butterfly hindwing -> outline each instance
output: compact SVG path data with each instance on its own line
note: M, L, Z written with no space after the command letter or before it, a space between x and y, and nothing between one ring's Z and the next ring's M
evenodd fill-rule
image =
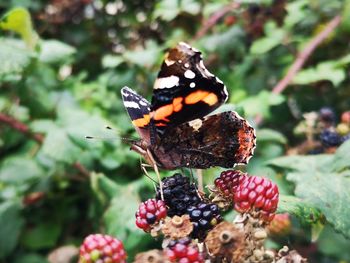
M229 111L194 120L177 126L165 132L159 145L154 150L159 158L160 163L164 162L166 166L175 168L182 167L198 168L202 169L217 166L228 168L232 167L236 164L246 164L252 155L255 147L255 131L246 120L242 118L235 112Z
M226 101L228 97L225 85L205 68L200 52L186 44L181 42L174 48L169 50L162 65L156 81L155 81L151 106L151 118L158 130L161 132L168 128L206 115L214 110Z

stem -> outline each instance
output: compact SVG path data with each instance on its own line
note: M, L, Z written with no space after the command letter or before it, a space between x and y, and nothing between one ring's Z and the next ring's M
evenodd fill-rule
M31 132L29 126L24 123L16 119L11 116L1 113L0 114L0 123L3 123L23 134L27 136L27 137L36 141L37 143L42 144L44 141L44 136L41 134L39 134ZM73 165L73 167L77 170L83 175L87 177L91 176L90 175L90 173L81 163L77 162L76 161Z

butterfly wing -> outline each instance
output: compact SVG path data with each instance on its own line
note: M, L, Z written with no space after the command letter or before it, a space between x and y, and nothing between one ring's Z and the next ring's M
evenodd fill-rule
M151 106L149 102L144 98L131 89L127 87L122 87L121 93L124 105L133 124L136 130L142 139L149 143L150 141L150 131L149 127L150 121L150 108Z
M222 81L208 71L205 67L200 52L185 43L181 42L174 48L169 50L162 65L156 81L155 81L151 106L151 118L158 131L162 133L171 126L175 126L197 118L203 117L214 110L226 101L228 97L226 88Z
M173 128L166 131L162 137L161 143L154 150L159 162L166 168L171 169L181 167L198 168L203 169L215 166L230 168L237 164L246 164L253 154L256 143L255 131L246 120L242 118L235 112L229 111L193 120Z

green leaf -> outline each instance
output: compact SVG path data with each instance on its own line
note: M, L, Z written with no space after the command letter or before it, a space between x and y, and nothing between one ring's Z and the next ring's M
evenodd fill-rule
M331 168L333 172L341 172L345 170L346 169L350 170L350 140L348 140L342 144L337 150L334 156Z
M123 53L125 60L126 60L137 65L144 67L149 67L154 65L157 61L159 57L162 52L162 50L156 43L152 41L148 41L145 48L143 49L131 51L127 51Z
M76 52L76 49L73 47L57 40L44 40L40 42L40 47L39 60L45 63L56 63L60 62L65 61L70 57Z
M156 5L155 12L154 10L153 16L156 18L161 18L162 20L169 21L173 20L179 13L180 12L180 8L177 1L169 0L160 0Z
M324 217L320 211L318 209L302 199L298 198L294 196L280 195L279 198L278 211L276 212L281 213L288 213L295 216L296 217L303 223L312 224L310 223L315 223L318 221L324 221Z
M287 142L287 138L281 133L277 131L270 129L258 129L257 132L257 137L258 141L262 141L275 142L282 144L286 144Z
M18 203L8 202L4 202L0 204L0 259L9 255L13 251L16 246L18 242L19 235L22 229L24 222L20 215L20 206Z
M25 8L22 8L18 7L20 8L15 8L11 10L2 17L0 21L0 29L13 31L21 35L22 39L24 40L28 47L33 48L34 48L37 43L38 39L38 37L33 28L30 14L29 13Z
M327 220L334 228L345 236L350 238L350 210L346 208L350 202L350 194L348 190L350 187L350 178L341 173L332 172L333 164L338 157L339 153L333 155L299 156L289 156L276 159L270 162L270 165L285 169L286 177L287 179L295 184L295 195L304 201L319 209L325 216ZM350 144L346 144L341 151L350 146Z
M312 83L317 82L323 80L328 80L333 83L333 85L337 87L340 83L344 81L346 77L346 73L345 69L337 67L338 62L330 61L326 61L328 62L323 62L318 64L316 67L312 68L305 69L298 72L296 76L293 79L293 83L296 84L303 84L303 85Z
M264 90L257 94L259 95L249 97L238 104L239 107L243 107L244 111L247 116L255 116L259 114L260 116L260 114L264 117L268 117L271 115L270 108L272 106L281 104L284 100L284 99L283 95L277 94Z
M61 232L61 227L59 224L55 223L40 222L40 224L33 228L27 229L24 233L22 238L21 239L21 243L27 248L34 250L49 248L55 246Z
M115 55L104 55L102 59L102 66L105 68L114 68L118 66L124 62L124 61L123 57Z
M42 153L54 160L71 164L75 162L78 158L81 153L81 149L72 142L69 137L67 132L62 129L58 129L54 130L50 130L46 136L41 149L41 153Z
M259 39L255 41L251 47L250 52L253 54L262 54L266 53L275 47L281 44L285 35L285 34L284 30L280 29L278 29L274 23L267 23L265 27L265 31L267 36Z
M44 175L43 171L41 168L33 158L28 158L21 156L9 158L4 161L0 167L0 181L4 183L21 185L27 181L39 178Z
M11 75L19 79L22 72L29 64L31 60L31 52L24 47L23 42L19 40L11 39L0 38L0 81L5 78L7 78Z
M20 255L15 257L14 263L48 263L48 260L44 257L38 254L30 253L31 254Z

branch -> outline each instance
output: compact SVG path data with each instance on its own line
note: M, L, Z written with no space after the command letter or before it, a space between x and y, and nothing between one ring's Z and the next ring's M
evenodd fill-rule
M44 136L41 134L32 133L27 125L12 117L8 115L1 113L0 114L0 123L3 123L23 134L39 143L40 144L42 144L44 140ZM90 173L81 163L77 162L76 161L73 165L74 168L78 170L81 174L87 177L91 176L90 175Z
M201 38L223 17L228 13L238 8L239 8L240 4L236 2L234 2L225 6L221 9L213 13L207 20L203 22L201 27L198 31L193 39L193 41L195 41Z
M25 135L36 141L41 144L41 142L42 144L44 139L43 135L39 134L36 134L32 133L27 125L21 122L10 116L0 113L0 123L3 123L7 125Z
M322 31L309 41L303 50L297 55L296 59L288 71L284 78L280 80L272 90L272 93L279 94L283 92L286 89L300 69L302 68L306 61L318 46L337 28L341 21L341 16L337 15L328 23ZM263 118L260 114L255 117L255 122L258 126L262 122Z
M338 15L331 20L322 31L313 38L297 56L296 60L294 62L283 79L279 81L275 87L273 88L272 92L278 94L284 91L289 84L293 79L297 73L303 66L309 57L320 44L332 33L341 22L341 17Z

